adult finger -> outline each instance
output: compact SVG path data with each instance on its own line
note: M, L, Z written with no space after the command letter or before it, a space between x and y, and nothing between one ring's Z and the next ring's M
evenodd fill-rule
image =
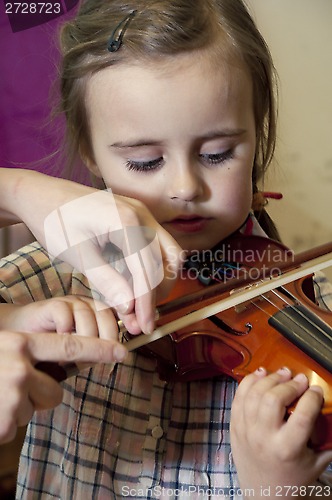
M103 255L100 249L91 243L90 248L86 248L84 253L77 268L86 275L90 283L91 288L95 290L95 297L99 302L101 308L103 302L106 307L111 307L120 313L127 313L133 311L134 307L134 293L128 277L124 276L107 261Z
M34 372L30 380L28 395L34 409L35 410L50 409L56 407L62 402L63 394L63 389L56 380L47 374L36 368L33 368ZM18 421L18 425L25 425L27 422L22 421Z
M28 395L26 373L26 369L29 368L29 364L20 359L10 356L7 364L1 367L2 369L0 384L1 388L0 403L1 412L0 423L0 443L10 442L16 436L17 427L26 425L32 416L34 409Z
M181 267L185 261L187 255L185 251L181 248L173 237L165 230L161 228L162 229L158 234L161 247L162 251L164 272L164 279L162 284L159 288L159 293L164 293L164 297L161 296L160 298L166 297L170 292L172 288L175 284L178 277L179 273Z
M153 263L155 267L149 268L150 276L149 281L151 288L151 292L138 298L135 303L135 311L137 320L139 325L144 325L142 329L145 333L152 333L155 326L156 310L156 306L161 301L167 298L173 288L176 284L180 269L185 257L185 253L169 233L159 226L158 231L158 238L161 251L159 255L155 250Z
M37 333L39 334L27 336L28 349L34 362L42 361L67 362L84 362L93 364L98 363L110 363L123 361L127 354L127 350L124 345L112 340L107 340L76 335L70 335L62 336L51 333Z

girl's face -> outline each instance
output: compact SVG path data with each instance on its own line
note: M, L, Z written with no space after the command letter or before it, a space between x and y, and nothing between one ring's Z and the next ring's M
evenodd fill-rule
M114 193L138 199L146 205L159 223L173 236L184 249L191 251L211 248L242 225L251 207L252 189L251 177L256 145L251 80L245 69L235 64L213 65L209 57L202 58L201 54L193 53L179 56L149 65L143 64L120 65L102 70L89 80L87 92L87 103L94 159L90 168L104 179L105 183Z

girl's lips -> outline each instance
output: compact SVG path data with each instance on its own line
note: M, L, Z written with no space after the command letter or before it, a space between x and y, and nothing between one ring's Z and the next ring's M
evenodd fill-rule
M182 216L169 221L165 224L170 226L174 229L181 232L191 233L203 231L210 220L209 218L205 218L198 216Z

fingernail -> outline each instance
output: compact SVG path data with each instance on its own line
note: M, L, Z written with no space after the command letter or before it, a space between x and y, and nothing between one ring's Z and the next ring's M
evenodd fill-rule
M128 353L128 351L122 344L118 344L114 347L113 354L115 361L119 362L123 361L126 357Z
M308 380L305 374L301 373L297 374L293 379L294 381L301 382L305 381L307 382Z
M118 312L122 314L126 314L128 312L129 308L129 304L127 300L127 297L123 294L119 294L115 296L113 302L114 306Z
M282 375L284 374L291 375L291 372L289 368L287 367L281 367L281 368L277 370L277 373Z
M153 333L154 329L155 326L154 321L149 321L146 326L144 330L144 333L147 335L151 335Z
M126 314L128 312L129 308L129 304L127 303L124 303L116 305L116 310L121 314Z
M320 386L314 385L310 387L310 391L311 390L318 393L323 396L324 394L323 390Z
M266 374L266 369L264 367L260 367L255 370L255 374L260 375Z

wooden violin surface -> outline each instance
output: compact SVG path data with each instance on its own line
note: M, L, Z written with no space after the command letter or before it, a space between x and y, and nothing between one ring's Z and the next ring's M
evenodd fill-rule
M229 376L238 381L261 366L272 372L283 366L289 367L294 375L301 372L307 376L310 385L320 385L324 392L324 406L310 442L315 449L320 450L332 447L332 312L321 309L315 302L312 274L285 286L197 322L140 348L143 354L155 357L160 377L164 380L187 381L223 375ZM292 257L288 250L280 244L264 238L259 238L257 254L262 257L255 261L248 258L249 250L241 254L248 257L236 262L241 265L236 267L232 258L232 266L245 272L266 266L266 269L277 268L276 252L279 251L280 262L290 262ZM191 280L189 271L188 276L183 275L173 293L172 301L180 299L194 290L204 290L204 285L198 280ZM195 305L192 301L181 309L163 314L158 324L163 325L182 315L184 316L195 309ZM237 239L234 247L238 256L242 245L246 244L253 248L253 236L248 241L245 237ZM215 302L216 297L204 297L204 291L200 302L206 304ZM231 251L229 246L227 253L232 256ZM229 296L229 290L223 294Z

